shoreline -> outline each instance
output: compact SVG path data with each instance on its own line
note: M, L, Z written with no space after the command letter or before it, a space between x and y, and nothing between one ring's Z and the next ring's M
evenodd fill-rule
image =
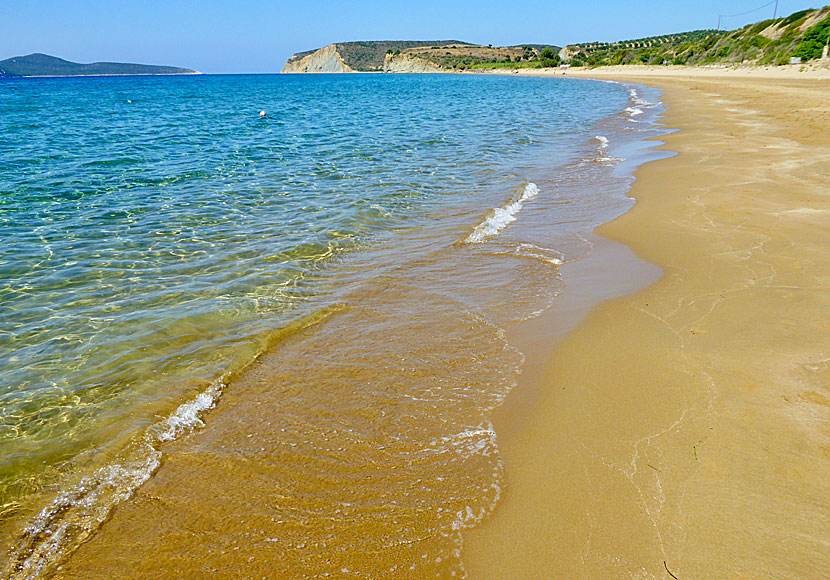
M621 65L590 68L582 67L563 69L559 68L549 69L517 69L519 75L534 76L559 76L601 79L610 78L643 82L643 79L672 78L700 79L705 78L721 78L806 79L830 79L830 60L826 61L817 61L796 65L764 66L719 65L701 66L691 66ZM488 74L516 74L510 70Z
M522 355L504 341L501 329L506 322L544 309L559 289L551 280L566 255L577 261L592 245L580 235L550 233L550 218L562 219L581 234L632 206L627 195L631 169L613 179L612 165L603 161L605 146L591 129L570 145L582 152L552 174L543 157L529 178L555 187L563 171L568 182L548 204L529 204L516 226L484 245L461 243L505 203L505 188L495 187L488 203L465 202L443 218L430 235L418 226L396 243L395 273L344 299L344 307L331 321L286 337L278 349L267 349L245 372L231 378L220 402L203 423L197 412L213 407L211 400L184 404L166 423L172 425L192 416L188 424L204 427L191 432L183 425L180 438L163 434L151 454L158 467L141 465L139 489L126 488L123 503L101 504L101 522L81 520L79 550L64 563L59 577L91 577L91 570L118 569L122 561L142 562L136 577L153 574L169 565L192 572L209 561L227 567L230 557L205 545L199 534L174 531L201 527L203 533L217 536L226 546L248 536L252 522L285 504L279 524L264 516L256 525L260 542L243 542L232 564L237 570L274 569L274 550L263 549L279 539L285 569L305 565L310 571L332 563L312 564L303 546L325 542L328 527L353 528L362 526L362 545L379 534L379 520L392 528L377 538L386 548L382 559L344 558L343 565L364 565L376 575L398 565L402 557L419 565L422 553L406 554L415 547L434 553L425 565L448 575L461 563L445 535L424 530L456 529L492 509L501 479L492 431L483 424L495 404L513 385ZM371 506L347 518L320 518L309 535L307 522L296 522L308 509L302 506L321 474L328 480L328 463L347 451L346 470L360 474L363 464L371 471L347 490L335 485L321 499L320 514L340 513L344 506ZM620 93L620 111L601 119L607 136L615 135L615 127L641 146L642 136L632 137L621 88L592 83L602 94ZM359 435L357 451L364 460L354 461L348 442L333 449L329 440L345 427ZM35 562L50 548L36 537L19 552L22 566ZM609 260L624 274L630 262L655 270L616 243L618 260ZM602 218L589 200L583 207L580 183L593 185L594 194L604 200ZM400 258L429 239L438 246L403 267ZM61 505L56 517L37 521L52 529L76 516ZM365 411L377 415L371 424L403 424L403 428L375 430L362 425ZM417 346L394 327L401 324L419 328ZM454 404L436 414L432 402L443 391ZM274 484L295 486L297 491L274 499ZM465 280L463 288L442 280L449 270ZM388 544L388 532L401 536L399 557ZM316 452L285 454L284 447L313 446ZM373 484L375 465L384 465L384 485ZM312 556L322 562L338 555L332 548ZM431 456L436 459L410 464L408 455ZM400 408L427 404L427 411L400 412ZM419 493L420 481L433 481L428 494ZM410 450L406 429L418 429ZM359 351L360 365L342 364ZM553 86L547 81L524 80L517 83ZM512 200L534 183L529 181L511 196ZM341 393L344 385L367 385L368 391L355 387ZM423 511L422 503L438 504L439 509ZM370 446L361 442L363 437L379 437ZM469 303L480 305L474 314L468 314ZM462 462L462 466L449 469L445 462ZM537 228L553 237L531 235ZM395 312L394 322L385 318L385 311ZM274 473L260 482L262 469ZM337 409L325 412L331 401L337 401ZM345 497L330 505L343 492L360 499ZM189 520L194 509L200 514L198 521ZM263 428L276 420L279 430ZM397 526L402 516L413 523ZM393 386L404 386L400 399ZM498 305L510 303L509 313Z
M468 75L511 75L551 77L574 77L599 79L609 77L616 77L622 80L641 78L668 77L688 77L771 78L830 79L830 60L825 61L820 60L794 65L748 65L722 64L701 66L671 65L622 65L595 67L557 68L516 68L478 69L462 71L451 69L441 71L419 72L362 71L354 70L346 72L334 71L259 73L254 74L314 75L363 74L377 75L398 74L445 74Z
M559 322L555 309L533 322L514 325L507 334L526 348L527 363L519 385L496 412L494 423L507 475L507 488L493 514L481 526L465 532L464 560L471 579L525 577L642 577L646 578L817 577L830 563L825 555L830 517L826 503L830 478L830 412L830 358L822 346L830 343L828 325L820 323L830 304L826 288L830 267L824 251L830 202L826 194L830 151L826 79L762 78L715 68L719 75L657 74L653 71L586 71L578 76L637 82L663 89L667 126L682 130L664 137L663 150L678 151L679 156L640 166L630 195L639 201L628 213L596 230L600 235L630 247L636 255L662 268L665 276L644 290L600 304L556 346L550 331Z
M501 451L507 462L507 491L492 518L481 527L464 533L471 558L468 567L473 579L492 573L494 577L547 577L551 571L580 578L589 570L607 576L668 577L677 573L680 578L709 571L709 560L703 560L697 569L690 569L688 562L679 562L666 546L678 540L672 534L683 536L676 528L682 528L682 523L669 522L667 532L663 527L663 510L672 511L672 486L677 487L679 476L704 477L678 460L680 444L663 449L663 441L674 436L674 430L701 429L706 436L690 442L695 463L706 461L707 476L711 476L711 442L723 444L726 437L720 432L719 439L702 429L715 425L721 430L731 428L709 415L715 412L734 412L734 405L723 411L714 404L725 399L714 395L716 373L705 364L712 350L712 344L702 344L708 339L716 341L714 353L721 356L720 336L728 336L733 321L713 331L708 324L739 293L749 287L730 287L728 297L720 296L707 285L727 281L733 284L741 278L728 278L737 271L758 269L768 266L773 270L772 278L779 275L796 275L786 259L782 263L752 262L755 253L767 253L765 242L753 244L745 239L762 227L750 224L749 215L755 213L752 204L734 208L731 199L717 198L721 202L713 216L701 209L709 200L701 193L689 207L693 210L701 210L707 221L694 225L691 218L681 219L677 216L696 215L693 211L678 212L678 208L687 210L682 191L675 187L678 181L694 189L708 189L709 185L698 172L705 173L711 164L743 154L742 131L747 133L753 148L761 142L771 149L764 158L768 167L779 162L784 173L794 172L798 161L792 158L793 150L800 152L798 147L788 147L791 130L782 138L770 127L757 121L757 115L750 115L729 95L724 99L722 92L732 90L715 84L702 88L695 79L693 87L668 87L673 107L677 104L687 105L678 117L669 112L672 127L683 127L683 132L664 140L686 144L704 151L694 164L688 159L689 151L673 144L658 149L681 151L681 166L666 170L662 163L675 164L677 159L637 166L638 179L627 196L646 200L643 208L638 204L618 219L596 229L605 237L589 236L595 251L585 259L562 265L562 273L569 287L556 301L553 309L538 318L507 325L508 342L520 347L527 357L520 385L512 391L505 405L497 411L496 426ZM251 446L248 439L236 441L240 434L239 426L254 416L269 421L284 410L278 404L264 413L258 410L264 401L251 399L239 405L246 389L229 397L227 406L240 405L237 411L230 410L227 430L222 437L215 435L216 426L211 426L214 438L207 453L204 445L211 434L196 435L190 443L183 440L170 444L188 452L168 456L159 476L170 481L178 468L186 476L181 479L185 484L168 485L172 490L189 489L190 485L208 485L200 473L205 465L212 462L226 470L230 459L226 455L224 442L233 441L240 450ZM165 483L155 482L140 491L125 511L133 510L142 526L126 525L121 513L108 520L107 526L138 533L164 529L174 524L162 513L166 505L185 505L199 516L188 522L189 515L179 523L179 530L187 530L204 520L206 513L202 506L188 503L192 497L183 497L180 502L165 502L160 491ZM811 162L825 164L815 166L820 177L827 168L826 107L822 109L824 91L819 93L814 100L806 99L780 119L782 124L794 124L799 139L820 142L810 144ZM206 486L204 498L235 498L246 515L252 504L266 497L271 487L256 488L257 471L252 471L243 490L230 485ZM690 294L685 287L695 277L686 275L696 263L694 250L711 246L718 250L704 259L736 260L711 272L706 267L700 270L706 274ZM821 287L820 280L827 279L826 270L814 271L815 261L823 264L821 237L807 231L805 247L819 258L814 261L801 258L799 275L815 277L813 290ZM772 226L786 225L789 218L821 225L826 206L811 205L811 201L803 206L780 211ZM827 402L819 387L826 388L825 374L828 359L815 358L814 353L805 366L808 375L817 367L817 389L797 394L803 400L821 406ZM761 167L750 155L742 164L714 165L715 185L734 187L729 181L741 172L749 173ZM588 521L590 533L586 544L572 546L574 529L580 532L580 502L590 510L581 521ZM813 308L812 315L799 311L806 324L821 319L822 308ZM331 345L344 345L346 341L332 339L330 344L323 342L318 354L333 352ZM826 479L827 471L820 466L806 475L820 481ZM158 515L159 525L145 526L144 512ZM767 193L776 194L777 179L766 177L760 181L771 188ZM809 175L797 183L813 185L818 192L827 181L809 181ZM707 396L708 406L700 406L690 399L695 393ZM815 327L810 326L803 336L820 343ZM658 546L665 572L653 561L654 547ZM722 220L734 238L723 239L718 220ZM580 557L577 565L569 568L560 564L576 554ZM687 319L701 313L707 324L689 323ZM699 124L709 130L688 141L688 134L700 129ZM102 561L92 550L89 564L96 568ZM741 358L739 369L751 374L753 367ZM150 558L137 558L148 566L143 572L150 577L154 572L149 566ZM641 400L629 396L644 385L646 390ZM693 371L695 363L705 365L698 373L707 380L698 380ZM817 547L808 546L799 558L805 560L810 552L817 553ZM232 538L248 537L249 523ZM697 91L690 101L683 101L686 88ZM555 541L566 548L552 555L551 546ZM650 80L625 77L620 80L652 84ZM653 373L663 381L657 385L647 384ZM275 370L286 362L279 357L272 357ZM691 385L690 394L683 392L689 377L695 378ZM494 565L483 566L487 558L502 558ZM274 572L266 563L256 564L264 572ZM791 249L785 245L772 249L785 254ZM262 440L270 449L275 447L277 440ZM824 488L813 489L815 498L822 497ZM700 101L712 101L713 109L705 109ZM251 432L246 437L266 437L266 433ZM748 178L736 186L747 186L756 182ZM263 396L273 397L271 387L263 390ZM745 91L760 90L752 84L741 89ZM760 142L755 130L770 138ZM650 286L658 277L660 267L665 275L655 284ZM797 188L789 186L788 194L798 195ZM681 475L669 475L670 468L677 468ZM794 240L788 229L782 239ZM419 303L418 296L414 295L407 303ZM425 355L442 350L426 348ZM682 356L675 356L679 340ZM64 571L71 577L72 562ZM665 428L654 434L654 424ZM614 381L622 382L624 388L618 390ZM819 441L822 436L820 429L813 437ZM751 286L761 288L761 283L756 279ZM550 477L539 479L548 468ZM773 326L781 321L776 318L768 322ZM436 312L444 312L445 306L438 305ZM794 282L786 288L802 288ZM649 521L641 521L644 509ZM728 220L738 215L737 225ZM257 386L256 382L248 381L248 388ZM748 199L752 196L741 190L741 195ZM360 408L370 409L373 405L361 404ZM506 512L502 506L505 501L510 502ZM731 353L737 358L744 356L741 352ZM104 545L101 553L111 555ZM719 109L723 109L726 121L720 116ZM676 317L682 326L674 328ZM644 475L656 477L656 484ZM666 199L662 198L663 191L670 192ZM685 430L679 437L689 439ZM640 560L649 559L647 564L639 565ZM262 541L273 543L275 536ZM567 447L575 441L579 448ZM762 231L770 229L764 221ZM639 373L633 380L629 372ZM813 534L820 539L828 534ZM629 546L635 537L638 545ZM606 558L597 559L596 551ZM781 347L776 343L773 355ZM668 384L668 393L660 389ZM308 356L308 350L300 350L302 354ZM675 358L663 360L665 354ZM452 470L439 471L442 476ZM84 549L98 541L93 539ZM792 577L791 569L783 570ZM225 519L229 512L219 514ZM511 545L514 540L521 549ZM696 497L708 501L708 496ZM801 531L795 524L789 527ZM732 248L744 243L746 247ZM361 368L373 367L364 363ZM517 515L519 521L510 520ZM114 565L119 565L115 555ZM815 524L808 516L808 523ZM807 428L819 428L808 424Z

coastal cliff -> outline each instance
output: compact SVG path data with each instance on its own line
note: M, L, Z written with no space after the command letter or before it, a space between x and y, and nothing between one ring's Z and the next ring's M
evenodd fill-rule
M411 54L404 53L398 54L389 53L385 57L383 68L383 72L394 73L435 73L448 72L448 69L440 67L428 61Z
M318 50L309 52L295 54L286 63L282 69L281 73L303 73L316 72L337 73L354 72L352 68L347 65L338 51L336 44L331 44Z
M282 73L349 72L383 72L387 70L387 56L391 54L397 56L417 48L440 50L452 47L455 51L465 47L475 47L468 43L452 40L446 41L360 41L335 43L319 49L296 53L289 59L282 69ZM418 68L413 64L400 62L391 66L399 66L403 69L389 72L418 72L409 68ZM441 65L436 63L428 69L420 72L432 72Z

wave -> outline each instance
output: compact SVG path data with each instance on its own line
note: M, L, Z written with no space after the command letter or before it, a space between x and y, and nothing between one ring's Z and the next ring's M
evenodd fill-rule
M523 206L525 202L534 198L538 195L538 187L533 182L528 182L519 198L514 200L502 207L493 209L485 220L476 226L471 234L465 239L465 243L483 243L487 238L498 235L505 227L516 220L516 216Z
M450 437L446 437L441 440L444 445L465 457L472 457L480 455L497 457L497 473L502 474L504 469L504 463L498 455L498 447L496 441L496 434L492 424L488 421L476 429L465 431ZM488 506L480 506L476 511L469 505L455 513L455 517L450 526L450 530L457 531L471 528L482 522L487 515L492 511L502 495L502 488L497 481L490 484L493 495L492 504Z
M115 506L126 500L155 473L161 463L162 456L161 445L204 426L203 416L216 405L232 376L251 366L264 353L289 336L317 324L331 315L342 310L342 306L336 304L316 311L267 334L261 347L249 358L243 358L231 364L228 370L194 398L180 405L168 416L149 427L120 453L114 461L98 469L58 496L35 516L18 535L17 544L9 551L7 563L0 570L2 580L32 580L55 566L96 531L109 516Z
M609 141L607 137L599 135L594 138L599 142L598 151L598 157L591 159L584 160L581 164L588 163L614 164L622 161L622 158L611 156L608 154L607 150L609 146Z
M33 519L22 531L19 543L11 553L4 573L9 580L33 578L65 556L67 550L77 546L94 532L117 504L131 497L134 491L148 480L160 465L162 453L158 448L161 443L174 440L183 434L203 425L201 415L215 405L226 386L222 376L189 402L181 404L170 416L154 425L135 443L122 453L120 460L100 468L91 475L82 479L74 488L58 496Z
M630 98L632 102L638 105L645 106L653 106L654 104L642 98L634 87L629 87L629 92Z
M555 266L559 266L565 263L565 258L560 252L550 249L527 243L523 243L514 249L514 255L518 256L531 258L539 260Z

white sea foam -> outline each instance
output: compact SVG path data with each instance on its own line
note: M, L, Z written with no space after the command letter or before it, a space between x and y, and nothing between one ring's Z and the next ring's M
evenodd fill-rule
M636 90L632 87L630 87L629 90L630 97L632 102L638 105L647 106L651 106L654 104L642 98Z
M516 220L516 216L522 208L525 202L534 198L538 195L538 188L534 183L528 182L519 198L514 200L502 207L493 209L486 219L476 226L471 234L465 239L465 243L483 243L487 238L498 235L505 227Z
M625 109L625 111L630 114L629 115L633 117L638 115L643 114L643 110L641 108L637 107L629 107Z
M32 579L55 563L95 531L117 504L129 498L137 488L146 482L160 465L161 453L158 447L161 442L174 440L186 432L203 425L201 414L214 406L225 387L223 380L218 380L193 400L181 405L169 416L147 430L143 436L124 451L116 462L100 468L91 475L82 479L74 488L60 495L39 513L24 529L18 544L11 553L7 567L0 570L9 580Z
M441 438L440 445L448 447L465 457L469 457L477 455L495 455L498 459L493 475L494 481L485 487L481 488L482 492L492 496L492 503L475 509L470 506L466 506L455 513L455 519L450 526L454 532L473 527L482 521L492 510L499 501L502 491L501 487L498 482L502 480L504 464L498 456L495 430L489 421L477 428L461 432L449 437Z
M451 449L462 456L467 458L480 455L489 456L493 455L497 452L496 435L492 426L488 423L477 428L463 431L449 436L445 436L431 443L435 446L442 450Z
M526 243L522 243L514 249L513 254L517 256L531 258L539 260L555 266L561 266L565 261L564 256L559 252L555 250L538 246L533 244Z
M159 441L173 441L185 432L204 425L200 415L214 406L225 387L224 383L216 381L207 390L200 394L192 401L180 405L172 415L159 424L160 429L157 435Z
M581 164L593 163L612 164L622 161L621 158L609 156L607 152L609 145L609 140L604 136L598 136L600 135L594 137L599 143L598 151L599 155L597 158L583 160Z

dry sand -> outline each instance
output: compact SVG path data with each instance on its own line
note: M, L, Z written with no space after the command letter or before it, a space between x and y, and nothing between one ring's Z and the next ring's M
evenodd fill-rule
M529 76L570 76L592 78L610 78L643 82L656 78L665 80L673 78L696 79L737 78L776 79L830 79L830 59L795 65L771 66L742 66L738 65L682 66L627 65L586 68L518 69L518 74ZM492 72L494 74L509 74L513 72L500 69ZM662 82L656 81L653 86L664 86Z
M517 326L510 332L529 356L522 382L496 416L496 429L506 466L507 489L491 519L465 534L465 564L472 580L542 578L629 578L690 579L751 578L812 579L827 577L830 567L830 83L823 71L775 70L765 75L758 71L661 70L584 71L579 74L629 80L663 88L667 125L682 130L667 137L664 148L680 155L641 167L631 194L639 201L629 213L598 230L663 269L664 277L643 291L599 305L555 347L548 340L562 312L552 311L539 320ZM580 285L580 272L564 272L574 288Z

